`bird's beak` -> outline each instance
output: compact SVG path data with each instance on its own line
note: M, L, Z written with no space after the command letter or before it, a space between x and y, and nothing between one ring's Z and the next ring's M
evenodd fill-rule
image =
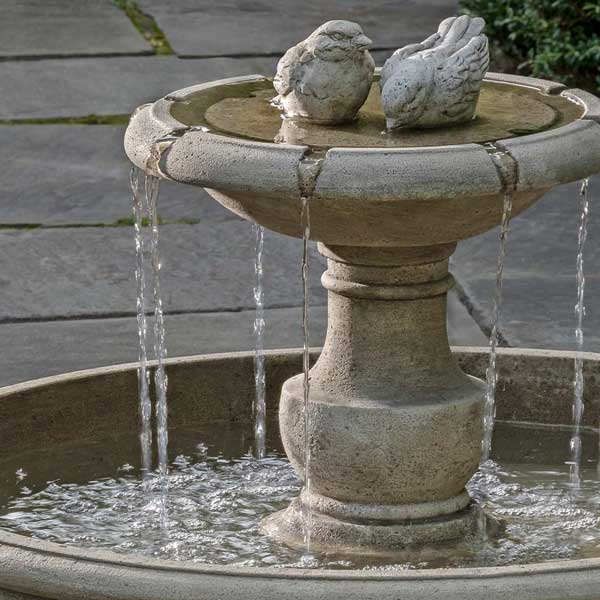
M368 49L372 44L372 40L365 35L361 34L354 38L353 42L353 46L360 50Z

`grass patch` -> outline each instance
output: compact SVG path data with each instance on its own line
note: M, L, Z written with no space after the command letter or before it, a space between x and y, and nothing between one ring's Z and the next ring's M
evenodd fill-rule
M174 53L165 35L151 16L142 11L134 0L113 0L114 4L119 8L124 11L134 26L151 45L156 55L172 55Z
M57 124L76 125L125 125L129 123L130 115L99 115L92 114L79 117L60 117L38 118L32 118L5 120L0 120L0 125L53 125Z

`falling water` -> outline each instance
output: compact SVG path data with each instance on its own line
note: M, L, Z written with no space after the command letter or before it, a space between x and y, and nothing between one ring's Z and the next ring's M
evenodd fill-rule
M154 373L154 379L156 400L155 407L157 435L159 483L160 493L160 524L162 528L167 528L168 512L167 504L169 483L168 462L168 428L167 387L168 383L164 363L167 357L160 279L161 266L159 247L159 225L157 207L160 188L160 178L153 173L160 173L159 165L163 152L172 145L177 138L173 133L158 140L153 146L146 164L145 187L145 193L151 231L150 249L153 284L154 318L154 353L157 363Z
M132 167L130 175L130 179L132 194L134 219L135 237L136 263L135 275L137 287L137 316L139 347L138 387L140 407L141 429L140 437L142 461L142 474L147 486L149 482L148 477L151 471L152 455L152 440L151 417L152 408L149 390L149 375L147 361L147 324L145 308L146 284L144 257L143 223L145 210L140 189L140 172L136 167Z
M167 390L167 379L164 363L167 357L164 323L160 282L160 272L161 266L159 248L159 230L157 210L157 203L160 185L160 179L146 173L145 182L146 195L151 231L151 260L153 279L154 318L154 353L157 363L154 374L156 405L158 461L160 484L160 517L161 527L166 527L167 521L168 467Z
M486 371L486 383L484 417L484 437L482 443L482 464L490 459L495 413L495 396L497 377L496 359L498 339L498 328L501 310L503 273L506 245L512 209L512 193L504 193L503 212L499 236L500 246L497 262L493 317L493 324L489 344L490 349L488 367Z
M265 323L264 312L263 267L264 227L254 222L253 226L255 237L255 260L254 264L255 276L254 292L255 310L254 330L255 336L254 370L255 378L255 399L254 408L255 424L254 428L255 442L255 455L258 460L265 458L266 414L266 388L264 342Z
M160 524L163 529L167 526L168 470L167 381L164 363L167 357L160 280L159 225L157 207L160 185L160 162L163 152L172 145L182 132L176 131L159 139L153 145L146 163L144 178L145 207L140 192L140 175L136 167L132 170L130 179L132 192L135 232L137 299L137 313L139 348L138 381L141 423L142 468L147 490L150 485L149 476L152 460L152 433L151 426L152 404L150 399L147 341L146 292L147 285L145 271L145 245L143 231L145 211L150 227L150 259L152 271L152 297L154 304L153 326L154 342L154 353L157 363L154 373L154 384L156 399L155 406L157 430L158 467L160 496Z
M310 205L308 196L302 196L301 223L303 238L302 272L303 290L303 314L302 318L303 332L303 403L305 444L304 453L305 468L304 479L304 484L307 501L303 505L305 529L304 538L306 553L310 556L310 546L312 527L312 516L309 502L311 489L310 466L311 453L310 448L310 413L309 408L310 380L309 369L310 371L309 314L308 286L309 264L310 216Z
M587 235L587 227L589 207L588 186L589 180L585 179L582 184L580 194L580 216L578 232L577 276L577 301L575 306L576 324L575 334L576 348L574 387L573 416L573 433L570 443L571 456L570 467L570 483L578 487L581 483L580 471L581 463L581 451L582 447L581 436L582 419L584 410L583 396L584 390L583 359L580 354L583 349L584 336L582 326L585 313L584 298L585 281L583 253Z
M301 211L300 220L303 239L302 271L303 293L303 399L304 433L305 444L304 451L304 492L306 500L302 505L304 526L305 562L310 562L312 558L311 553L312 513L310 506L311 479L310 474L311 451L310 444L310 412L309 408L310 386L309 299L308 281L309 271L309 244L311 232L310 211L310 200L314 192L317 180L323 164L323 159L305 155L298 165L298 175L301 198Z

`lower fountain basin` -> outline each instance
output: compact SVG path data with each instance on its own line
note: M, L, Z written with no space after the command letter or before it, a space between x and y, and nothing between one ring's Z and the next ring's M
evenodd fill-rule
M139 557L102 550L82 549L0 531L0 599L120 600L265 599L286 598L395 599L432 598L459 599L518 598L522 600L549 598L597 598L600 587L600 557L501 567L432 569L405 571L319 570L212 566ZM137 452L137 386L136 365L123 365L57 376L0 389L0 473L15 473L25 455L44 449L45 472L66 481L88 480L93 472L111 472ZM495 456L500 461L557 463L566 460L569 430L571 417L573 353L512 349L499 351L498 423L513 422L509 439L502 439L502 425L495 441ZM167 364L170 384L170 427L173 431L215 428L226 432L226 424L246 424L251 439L251 418L254 389L252 353L236 353L173 359ZM276 414L281 385L301 368L301 351L275 351L267 353L268 408L272 417ZM600 354L586 354L585 359L586 397L585 426L596 426L600 385ZM457 348L455 352L464 371L481 378L488 360L485 349ZM564 439L540 455L536 432L553 431ZM94 450L86 463L71 449L84 443ZM15 484L4 476L0 482L0 503L6 502L7 490ZM236 444L250 443L239 439Z

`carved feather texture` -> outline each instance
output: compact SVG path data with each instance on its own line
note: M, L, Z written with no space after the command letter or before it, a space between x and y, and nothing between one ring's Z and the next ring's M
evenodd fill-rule
M419 44L412 44L396 51L383 66L380 82L383 107L389 128L406 127L430 127L466 121L473 117L482 81L489 65L488 38L482 33L485 23L483 19L462 16L447 19L440 24L438 32Z
M315 59L314 56L309 52L303 44L299 44L287 50L287 51L278 63L277 73L273 81L274 87L280 95L286 95L291 92L302 82L306 64Z

